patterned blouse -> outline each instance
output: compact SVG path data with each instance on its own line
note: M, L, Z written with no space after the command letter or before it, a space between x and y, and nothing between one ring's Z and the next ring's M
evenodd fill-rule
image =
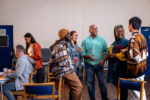
M69 74L74 73L74 69L71 60L72 62L70 55L69 48L67 46L67 42L65 41L61 41L60 43L55 46L53 50L51 55L52 59L52 68L54 75L58 78L59 78L66 73Z
M142 34L138 32L134 32L132 35L132 37L130 39L129 45L129 49L127 55L128 53L128 58L127 62L128 72L130 76L128 77L136 77L134 78L142 76L145 73L146 69L146 62L148 55L148 49L147 42L145 38Z

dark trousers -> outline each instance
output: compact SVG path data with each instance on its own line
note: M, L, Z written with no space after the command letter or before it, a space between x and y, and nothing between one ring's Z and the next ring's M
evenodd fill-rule
M44 68L39 68L41 69L38 69L36 74L35 77L36 83L43 83L44 81Z
M104 67L103 66L99 66L99 64L95 65L90 65L92 64L85 63L86 74L86 78L88 87L88 89L90 100L96 100L95 95L95 73L98 79L100 91L102 99L103 100L108 100L107 93L107 89L105 80L104 75Z
M121 88L123 89L121 89L120 100L127 100L128 98L128 90L126 89Z

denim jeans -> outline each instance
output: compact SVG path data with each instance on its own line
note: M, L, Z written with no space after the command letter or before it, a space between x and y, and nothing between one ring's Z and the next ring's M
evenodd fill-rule
M16 90L15 83L14 81L12 82L7 83L2 86L3 88L3 94L6 96L8 100L16 100L15 96L13 95L11 91L15 91Z
M103 66L99 66L97 63L97 65L93 65L86 63L85 62L86 75L86 79L88 87L88 89L90 100L96 100L95 95L95 73L98 79L100 91L102 99L103 100L108 100L107 93L107 89L105 80L104 75L104 67Z

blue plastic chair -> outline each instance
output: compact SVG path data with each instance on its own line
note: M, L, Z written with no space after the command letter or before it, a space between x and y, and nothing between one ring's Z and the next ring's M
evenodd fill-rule
M49 83L25 83L23 84L24 88L24 100L55 100L55 82L51 82ZM30 94L35 95L35 98L29 98L31 97L27 98L27 94Z
M144 84L147 82L145 81L139 81L130 79L120 78L118 80L118 86L117 95L117 99L114 100L120 100L120 92L121 88L135 90L140 91L140 100L143 100L143 96Z
M15 70L16 62L17 62L17 58L13 58L12 61L12 70Z
M52 71L52 64L51 57L48 62L48 82L52 81L51 80L51 79L55 79L55 77Z
M24 96L24 91L22 90L18 91L12 91L12 94L16 96ZM35 77L35 73L33 71L30 75L30 80L29 81L30 83L34 83Z

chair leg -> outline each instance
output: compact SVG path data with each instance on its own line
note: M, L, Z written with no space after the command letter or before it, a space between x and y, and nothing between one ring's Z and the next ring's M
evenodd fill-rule
M142 81L141 85L140 98L140 100L143 100L143 95L144 87L144 83Z
M118 84L117 95L117 99L120 100L120 79L118 79Z
M85 69L83 69L83 82L85 79Z
M65 80L63 78L63 85L64 87Z

